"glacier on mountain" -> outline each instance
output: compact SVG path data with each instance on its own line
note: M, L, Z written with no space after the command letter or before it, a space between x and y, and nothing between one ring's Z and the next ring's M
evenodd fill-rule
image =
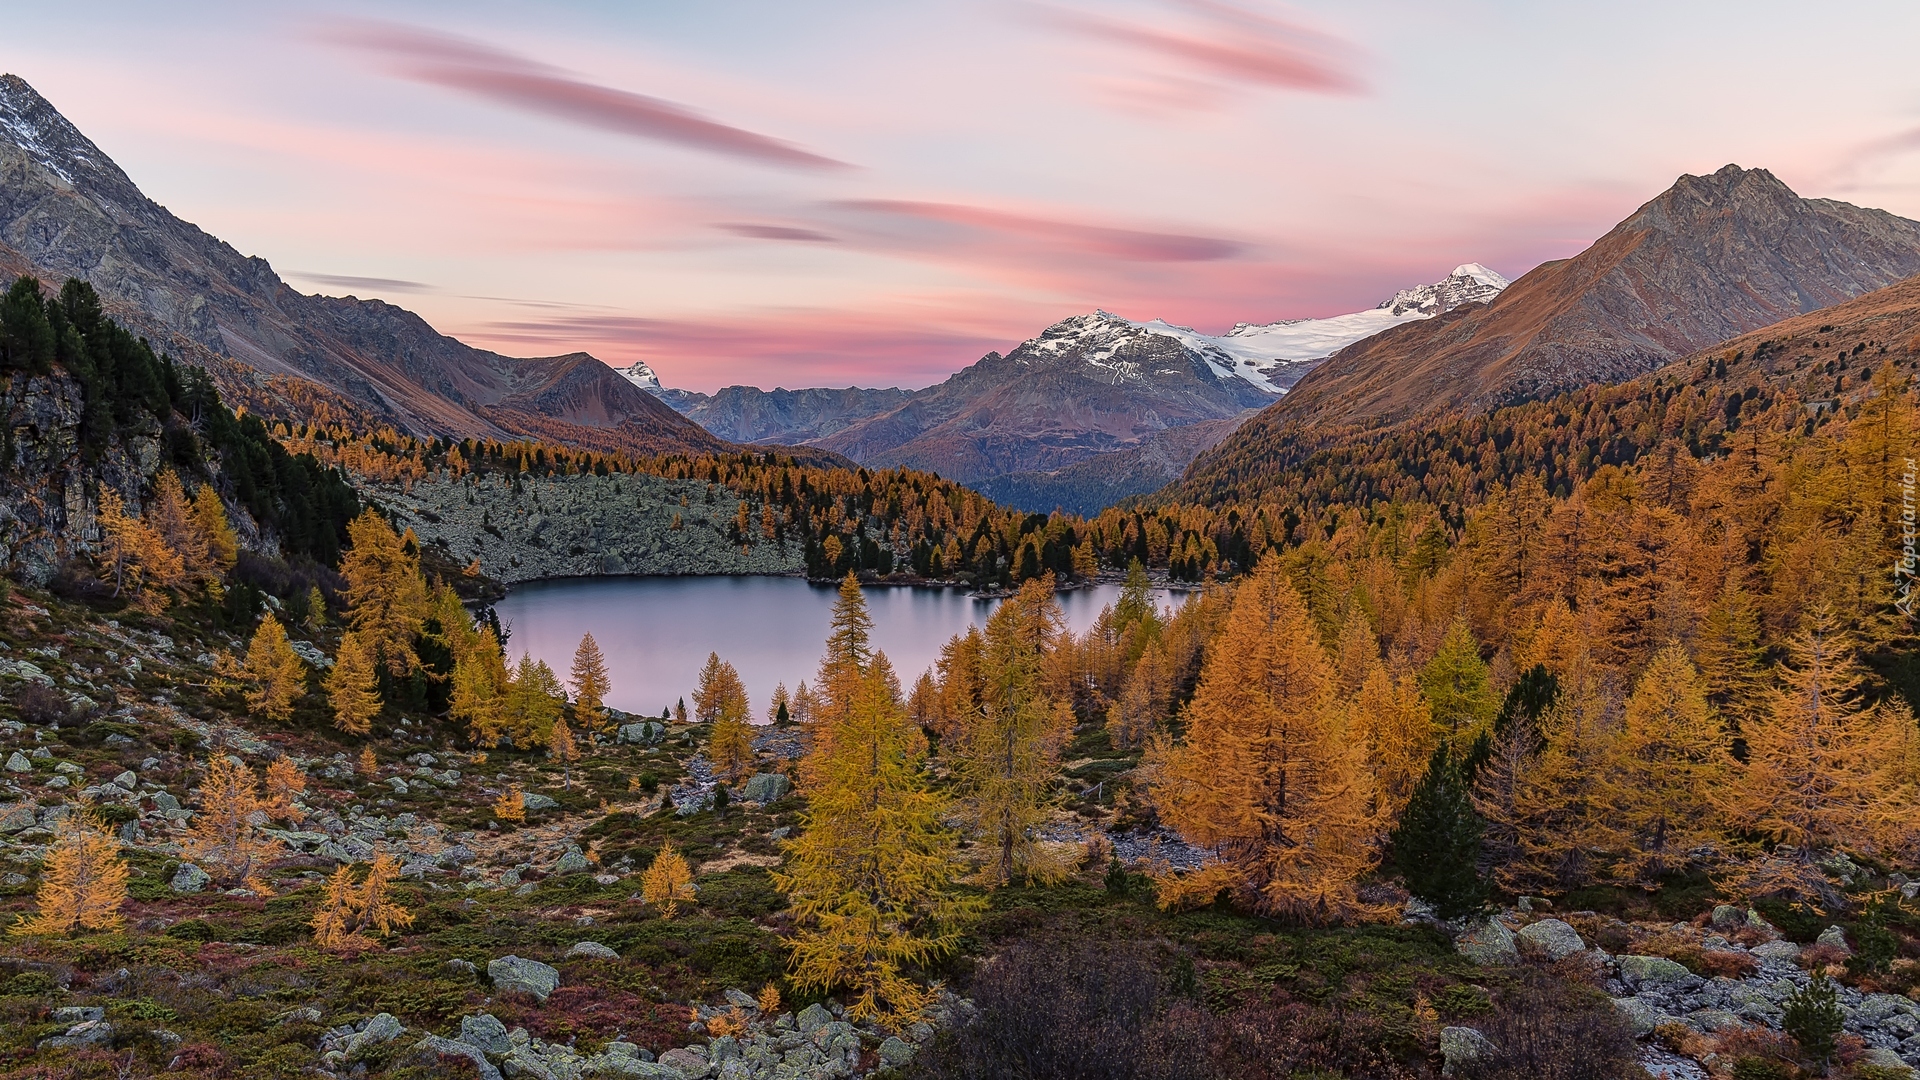
M614 368L615 372L637 387L658 394L663 388L657 375L645 361L637 361L626 368Z
M1479 263L1462 264L1441 281L1401 291L1373 309L1325 318L1288 320L1264 324L1237 324L1224 335L1208 335L1157 319L1145 322L1124 321L1143 331L1173 338L1204 359L1219 377L1236 376L1269 393L1282 394L1314 365L1346 346L1400 324L1428 318L1464 304L1489 302L1510 283L1505 277Z

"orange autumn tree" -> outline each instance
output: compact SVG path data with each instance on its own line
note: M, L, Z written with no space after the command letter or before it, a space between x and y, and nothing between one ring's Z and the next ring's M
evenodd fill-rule
M642 876L642 900L644 904L661 907L663 918L673 918L680 903L693 901L696 897L691 871L685 857L676 850L670 841L665 841Z
M118 931L125 923L120 910L127 898L128 867L119 855L120 842L90 806L84 806L61 822L55 842L47 849L36 899L38 913L11 927L11 933L23 935L47 935L68 933L75 930Z
M164 610L167 601L160 590L179 586L185 579L185 566L158 531L141 519L126 513L124 500L113 489L102 486L99 493L97 516L102 535L103 575L114 583L114 595L129 594L137 608L150 614Z
M415 922L413 914L392 899L391 890L400 870L398 862L383 852L375 858L363 883L355 885L351 867L340 866L329 881L326 893L310 923L314 930L315 943L326 950L345 951L371 948L374 937L384 937Z
M269 809L260 797L258 780L251 770L226 754L213 754L201 783L202 806L191 821L190 830L182 846L183 855L223 885L244 887L265 895L272 892L263 875L265 865L282 850L279 841L261 834L252 817Z
M1365 746L1350 735L1345 713L1333 696L1333 668L1306 608L1277 556L1269 555L1237 589L1224 629L1207 657L1187 718L1185 741L1157 738L1148 753L1149 793L1162 818L1188 842L1219 854L1193 874L1159 874L1160 901L1166 906L1209 901L1224 888L1252 909L1325 923L1360 911L1355 881L1377 862L1373 783L1364 765Z
M575 694L575 719L594 742L611 734L604 698L611 688L605 657L590 631L584 634L576 650L571 667L570 678Z
M395 676L409 673L419 664L413 645L427 618L429 599L416 556L408 552L406 543L378 512L369 507L348 525L350 548L341 560L340 571L346 582L345 596L350 627Z
M305 692L306 666L293 649L282 624L269 612L264 615L250 642L243 668L243 676L248 686L245 696L249 706L255 713L275 721L284 721L292 715L294 702Z
M1730 884L1749 895L1778 894L1840 902L1817 863L1832 852L1847 850L1874 857L1895 848L1907 835L1916 807L1906 768L1907 735L1891 721L1911 718L1902 710L1867 705L1858 700L1863 677L1849 638L1830 607L1823 606L1808 614L1805 629L1788 641L1788 660L1777 687L1769 693L1766 713L1746 724L1747 762L1732 784L1720 793L1722 808L1736 826L1793 847L1793 855L1756 854L1735 875Z
M277 818L288 818L296 813L295 800L306 791L306 777L304 772L290 757L282 756L271 762L266 770L266 787L267 807L270 814Z
M1607 847L1618 853L1613 876L1650 885L1685 863L1687 851L1718 836L1719 822L1713 794L1724 787L1733 766L1721 725L1707 703L1707 686L1681 646L1671 642L1654 655L1632 690L1620 728L1605 751L1602 785L1597 797L1599 820L1614 835Z
M343 635L337 652L334 666L325 679L324 685L336 728L348 734L365 735L371 731L372 722L380 713L382 705L378 690L375 658L356 633L349 631Z

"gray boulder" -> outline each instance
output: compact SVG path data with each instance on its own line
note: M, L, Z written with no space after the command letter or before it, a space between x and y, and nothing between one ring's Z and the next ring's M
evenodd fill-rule
M510 955L489 961L487 972L497 992L527 994L543 1002L560 984L559 972L547 964Z
M697 1047L684 1047L667 1051L661 1054L658 1060L658 1064L674 1070L683 1076L691 1078L704 1076L708 1070L709 1064L702 1050Z
M559 804L553 798L537 793L523 792L522 798L523 808L529 811L557 808Z
M619 959L619 954L613 949L598 942L590 941L581 941L570 947L564 954L566 958L587 958L594 959L615 960Z
M1686 1023L1696 1030L1709 1034L1726 1030L1734 1030L1745 1026L1743 1019L1727 1009L1703 1008L1689 1012L1685 1018Z
M1440 1049L1444 1059L1442 1076L1452 1076L1463 1066L1471 1064L1496 1051L1495 1045L1476 1029L1465 1027L1447 1027L1442 1030L1440 1038Z
M51 1022L71 1025L104 1019L104 1007L90 1007L70 1006L52 1009L49 1018Z
M757 773L750 778L742 790L741 800L765 805L777 802L791 790L790 780L782 773Z
M915 1046L895 1036L890 1036L879 1046L879 1055L882 1063L893 1068L901 1068L910 1062L915 1053Z
M103 1046L111 1043L115 1031L109 1022L97 1019L82 1022L73 1026L62 1035L43 1040L37 1045L42 1048L56 1047L81 1048Z
M390 1014L382 1012L369 1019L363 1027L345 1040L340 1049L343 1061L352 1062L372 1048L390 1042L405 1031L404 1026Z
M1516 942L1554 962L1584 950L1586 946L1579 934L1570 924L1558 919L1543 919L1524 927L1514 935Z
M570 845L556 863L554 872L561 875L581 873L586 872L590 867L588 860L578 847Z
M1827 928L1820 933L1816 939L1816 945L1833 947L1839 949L1846 955L1851 955L1853 951L1847 942L1842 928L1836 925Z
M17 804L0 811L0 832L11 834L21 832L34 827L37 823L36 808L31 804Z
M464 1041L457 1041L430 1034L415 1045L417 1049L443 1056L460 1057L472 1063L480 1080L502 1080L502 1074L487 1059L481 1049Z
M21 773L31 772L33 768L31 760L24 754L16 750L11 753L6 762L5 767L7 771Z
M1737 930L1745 927L1747 923L1745 910L1736 906L1723 904L1715 907L1712 912L1710 925L1716 930L1726 932Z
M1881 1047L1872 1047L1862 1051L1857 1060L1857 1064L1892 1070L1899 1070L1909 1077L1915 1076L1915 1070L1909 1065L1893 1050Z
M1801 947L1788 940L1778 940L1764 943L1751 949L1751 954L1765 963L1770 962L1791 964L1800 955Z
M484 1013L461 1018L459 1041L489 1054L505 1054L512 1048L506 1027L502 1022L490 1014Z
M181 863L171 881L169 886L173 891L181 893L199 893L211 882L211 877L203 870L191 863Z
M1616 958L1621 980L1630 987L1637 989L1653 988L1681 984L1688 980L1699 981L1685 967L1667 958L1641 955L1627 955Z
M1487 965L1514 964L1519 958L1514 936L1497 918L1489 916L1468 926L1456 939L1455 946L1459 953L1478 964Z
M1628 1024L1637 1039L1650 1035L1661 1024L1671 1019L1648 1001L1637 997L1612 998L1611 1000L1623 1019Z
M796 1017L796 1026L802 1034L810 1035L825 1025L833 1021L833 1016L826 1008L816 1002L805 1009Z

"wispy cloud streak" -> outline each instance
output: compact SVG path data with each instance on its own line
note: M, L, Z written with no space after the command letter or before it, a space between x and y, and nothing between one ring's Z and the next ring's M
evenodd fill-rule
M1358 73L1357 50L1344 40L1280 18L1219 0L1187 0L1181 5L1198 16L1190 27L1178 29L1060 7L1039 8L1043 20L1085 37L1128 46L1193 73L1228 82L1324 94L1363 94L1368 88Z
M680 104L583 80L559 69L484 44L431 31L386 22L354 21L332 24L326 35L337 43L387 59L394 73L415 81L460 91L484 100L618 134L651 140L786 168L828 170L849 168L846 163L808 151L791 143L709 119Z

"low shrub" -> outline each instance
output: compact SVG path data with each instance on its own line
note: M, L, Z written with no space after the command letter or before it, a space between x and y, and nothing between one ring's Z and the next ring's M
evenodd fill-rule
M1496 1012L1476 1024L1495 1050L1455 1071L1459 1080L1615 1080L1637 1069L1637 1051L1632 1034L1606 995L1588 988L1566 984L1537 973L1525 973L1496 996Z

